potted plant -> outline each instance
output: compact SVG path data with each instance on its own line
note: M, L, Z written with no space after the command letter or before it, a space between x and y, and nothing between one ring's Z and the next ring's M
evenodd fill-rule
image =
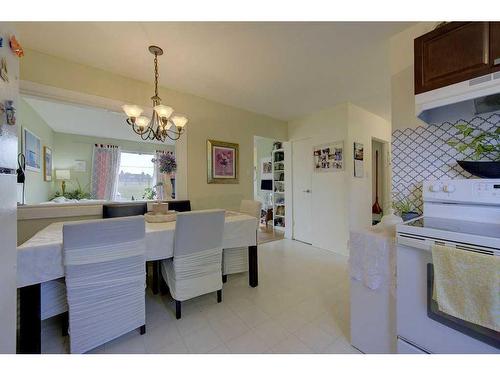
M163 186L163 182L160 182L158 183L152 187L148 187L144 189L144 192L142 198L148 200L154 200L157 196L157 188Z
M403 198L398 201L392 204L396 212L400 215L404 222L408 221L417 217L421 214L417 212L414 204L407 198Z
M447 141L448 145L454 147L457 151L462 153L468 150L473 151L472 156L472 160L458 160L457 163L465 170L475 176L485 178L500 178L500 127L496 127L494 131L479 131L467 124L459 124L454 127L458 130L457 136L462 139L459 141ZM479 160L487 156L491 157L495 160Z
M59 197L63 197L69 199L81 200L84 199L92 199L92 195L88 192L84 191L81 186L78 179L76 181L77 187L75 190L71 191L67 191L63 194L57 190L54 194L51 199L51 200Z

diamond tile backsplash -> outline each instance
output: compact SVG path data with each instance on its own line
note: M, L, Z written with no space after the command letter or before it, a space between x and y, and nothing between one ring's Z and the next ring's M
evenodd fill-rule
M453 127L458 124L468 123L479 131L488 131L500 126L500 111L484 116L477 116L468 120L462 119L452 123L446 122L419 127L413 129L395 130L392 134L392 198L394 203L403 198L409 198L418 210L422 213L422 181L430 179L471 178L471 174L465 171L457 164L456 160L471 159L472 152L460 153L446 143L451 140L459 140L456 136L457 130ZM492 154L483 159L494 160Z

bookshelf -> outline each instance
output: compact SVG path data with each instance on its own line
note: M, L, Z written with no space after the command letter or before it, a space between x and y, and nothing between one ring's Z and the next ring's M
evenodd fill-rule
M273 186L273 225L274 229L284 231L286 226L285 216L286 210L285 193L286 189L285 176L285 151L281 148L272 151L272 164Z

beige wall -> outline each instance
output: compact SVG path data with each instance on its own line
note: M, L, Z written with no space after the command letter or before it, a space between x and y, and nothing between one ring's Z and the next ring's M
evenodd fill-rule
M422 22L411 27L392 37L390 41L391 86L391 115L392 129L414 128L420 126L425 126L425 123L418 119L415 115L414 86L414 43L414 39L432 30L437 23L435 22Z
M371 147L372 138L390 143L391 127L389 122L376 115L350 103L346 103L335 107L314 113L308 116L290 122L288 131L293 151L293 141L310 138L313 145L317 145L339 141L344 141L345 167L343 171L327 173L312 173L312 210L314 217L312 228L312 236L313 245L343 254L348 254L348 245L349 229L371 226L372 188L371 176L372 172ZM364 143L364 176L360 178L354 178L353 147L353 142ZM383 167L388 170L387 164ZM291 178L301 178L295 176Z
M26 101L20 98L20 106L18 110L18 151L24 153L23 142L23 128L27 129L40 138L41 142L41 170L38 172L27 170L25 174L26 175L25 186L25 204L34 204L47 201L52 191L53 181L49 182L44 180L43 163L44 154L43 153L43 147L46 146L51 149L54 157L54 132L44 120L33 109Z
M349 225L350 229L364 228L371 226L372 220L372 193L373 187L372 180L372 176L374 172L372 168L372 139L378 140L385 144L389 144L391 140L391 123L374 114L354 105L349 105L348 120L348 142L346 155L348 178L350 179L349 190ZM361 178L354 177L353 148L353 142L358 142L364 144L364 176ZM387 155L382 154L380 166L381 174L385 176L389 175L388 171L390 167L387 162ZM386 176L385 185L387 186L391 183ZM380 193L384 196L388 195L388 191ZM386 203L389 199L383 199ZM383 209L388 209L387 205Z
M252 199L253 195L253 136L257 135L277 139L287 139L287 123L272 118L221 104L195 96L178 92L160 87L160 96L178 112L186 114L189 119L187 135L187 181L188 195L194 209L214 207L229 208L237 208L242 198ZM25 50L25 56L21 61L21 79L27 81L102 97L147 106L152 105L149 101L153 88L152 82L146 83L87 66L71 62L32 50ZM207 165L206 144L208 138L240 144L240 183L232 185L207 184Z

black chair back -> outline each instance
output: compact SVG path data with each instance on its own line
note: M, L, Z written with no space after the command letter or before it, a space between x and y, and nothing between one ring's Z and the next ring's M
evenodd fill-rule
M147 211L147 202L127 202L125 203L111 203L103 205L103 218L113 218L131 216L144 215ZM191 206L189 200L175 200L171 201L168 201L169 206L169 210L174 210L178 212L184 212L191 211Z
M147 211L147 203L145 202L130 203L112 203L103 205L103 218L113 218L131 216L144 215Z
M191 211L191 207L190 202L189 200L174 200L172 201L168 201L169 209L170 210L174 210L178 212L184 212Z

